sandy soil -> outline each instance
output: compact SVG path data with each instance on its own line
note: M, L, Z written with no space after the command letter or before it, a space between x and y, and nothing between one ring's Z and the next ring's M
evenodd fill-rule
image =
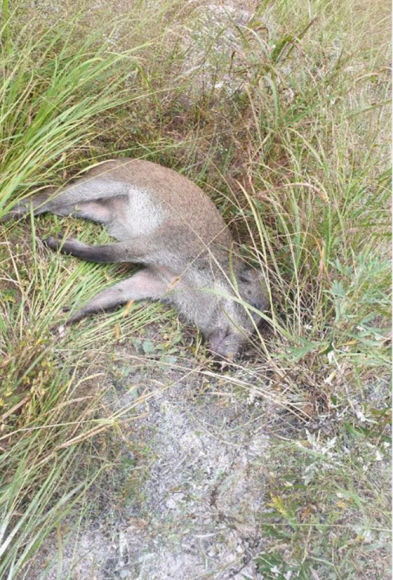
M112 491L102 489L97 492L110 498L108 503L101 499L101 510L84 523L78 533L74 532L61 557L61 578L107 580L112 579L153 580L230 579L262 579L256 570L254 559L260 552L263 540L258 516L264 503L264 480L269 461L269 438L267 431L271 411L258 395L258 385L249 395L231 383L245 379L243 370L229 371L215 377L206 376L206 370L198 370L192 358L181 360L182 369L157 361L138 368L136 358L125 352L121 359L120 379L113 380L113 387L105 402L110 413L126 406L138 395L156 394L137 410L143 417L121 430L123 454L131 460L119 475L123 488L129 487L129 497L115 508ZM47 542L29 577L55 579L57 572L53 562L59 562L57 537L53 536Z

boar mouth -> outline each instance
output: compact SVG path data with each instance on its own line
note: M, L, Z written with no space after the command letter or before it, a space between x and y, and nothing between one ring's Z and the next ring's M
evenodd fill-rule
M237 337L230 328L225 328L227 329L214 332L208 337L209 344L211 352L216 356L229 360L233 360L236 356L239 350L242 341L241 341L240 337Z

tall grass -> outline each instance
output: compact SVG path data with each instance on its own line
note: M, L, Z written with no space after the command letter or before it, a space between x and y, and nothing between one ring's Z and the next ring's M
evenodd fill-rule
M339 37L349 17L345 7L333 13L317 4L310 4L308 40L292 32L290 50L282 50L278 59L276 39L269 50L263 47L263 54L268 63L264 80L251 96L250 104L256 124L256 134L263 138L254 145L259 154L249 164L254 183L245 194L249 205L245 217L254 224L254 252L268 268L277 300L277 317L282 318L292 340L290 359L299 360L311 352L324 354L314 362L323 364L323 356L334 360L336 365L350 363L354 369L375 373L375 366L386 372L389 364L388 346L390 305L389 295L390 267L387 241L390 231L389 197L390 187L388 139L385 130L390 88L387 82L374 87L372 72L382 65L373 59L356 74L348 63L357 57L349 52L352 47L344 41L338 47L328 40L323 46L315 42L313 27L317 17L323 20L324 35L329 39L329 33ZM302 33L305 15L301 11L291 26ZM277 8L279 16L286 3L280 3ZM320 66L314 69L318 58Z
M288 403L310 415L313 433L302 430L273 447L268 485L271 495L270 509L261 516L264 533L270 538L258 564L265 577L331 578L384 577L389 574L390 513L389 500L389 457L390 396L388 389L391 369L390 334L391 307L390 198L391 194L389 128L390 80L385 67L388 61L386 46L374 36L386 14L360 2L355 5L278 2L271 13L282 28L282 36L274 33L256 49L266 63L258 84L248 89L253 141L249 148L248 179L239 185L247 204L238 205L253 242L247 251L265 268L272 297L271 327L275 336L262 349L278 376L274 386L286 394ZM358 42L367 37L364 47Z
M92 438L99 445L99 434L115 424L118 418L100 419L97 414L103 393L99 351L113 338L113 329L104 320L101 325L100 349L89 350L88 328L83 350L74 348L74 340L50 330L56 324L63 306L89 288L92 292L105 281L98 268L82 265L72 271L57 259L47 259L36 237L34 220L28 220L33 233L27 234L26 225L7 223L2 228L1 255L0 382L1 455L0 460L0 574L2 578L17 578L45 539L77 504L83 511L85 493L108 463L89 453ZM77 14L70 20L58 20L53 26L36 20L27 22L17 9L9 13L3 4L5 19L1 33L3 44L0 92L0 217L11 209L16 200L29 195L32 188L56 181L61 172L64 179L70 166L90 152L92 139L104 134L103 115L132 102L132 96L124 88L137 68L137 48L117 55L112 48L110 33L85 31ZM127 320L117 314L117 340L121 340L128 332L147 324L146 316L136 308ZM149 322L154 316L154 311L148 317Z
M103 43L97 44L97 35L91 35L78 42L76 36L76 22L65 22L60 25L31 34L28 23L21 31L2 61L2 82L0 91L0 138L3 145L1 159L1 181L2 193L0 210L2 215L10 209L16 193L22 197L27 189L39 179L44 184L64 162L65 157L69 151L88 146L99 116L125 102L124 85L127 74L131 74L136 67L131 54L116 55L108 51L108 44Z

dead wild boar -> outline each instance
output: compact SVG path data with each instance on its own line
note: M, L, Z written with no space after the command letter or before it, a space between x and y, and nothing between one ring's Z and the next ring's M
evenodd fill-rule
M232 252L233 241L229 230L217 209L205 193L195 184L175 171L145 160L123 158L105 162L91 169L81 178L61 189L49 188L17 204L7 217L20 217L28 212L32 203L34 215L49 212L62 216L70 215L103 224L118 243L91 246L71 238L66 239L50 237L44 241L49 247L84 260L103 263L116 262L139 264L144 267L129 277L100 292L70 317L67 323L75 322L91 314L113 308L131 301L146 299L160 300L174 305L185 318L191 321L199 328L215 354L225 358L233 358L252 333L260 319L259 313L268 307L262 273L249 267Z

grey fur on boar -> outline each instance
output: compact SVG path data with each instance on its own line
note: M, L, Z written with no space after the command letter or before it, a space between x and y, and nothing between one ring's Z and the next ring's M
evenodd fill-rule
M57 192L51 188L37 194L28 200L18 203L11 213L15 218L25 214L33 203L34 216L48 211L61 216L71 215L104 224L109 232L119 243L91 246L71 238L65 240L49 237L45 242L49 247L88 261L104 263L121 261L145 266L130 277L99 293L69 319L70 324L95 312L105 310L135 300L147 299L160 300L173 304L187 319L195 323L209 343L212 351L225 358L233 358L254 330L260 319L255 310L263 311L267 306L262 273L250 268L232 252L232 237L220 214L212 202L200 188L186 178L172 170L144 160L120 159L105 162L87 172L85 176ZM247 309L243 303L250 305L253 309Z

